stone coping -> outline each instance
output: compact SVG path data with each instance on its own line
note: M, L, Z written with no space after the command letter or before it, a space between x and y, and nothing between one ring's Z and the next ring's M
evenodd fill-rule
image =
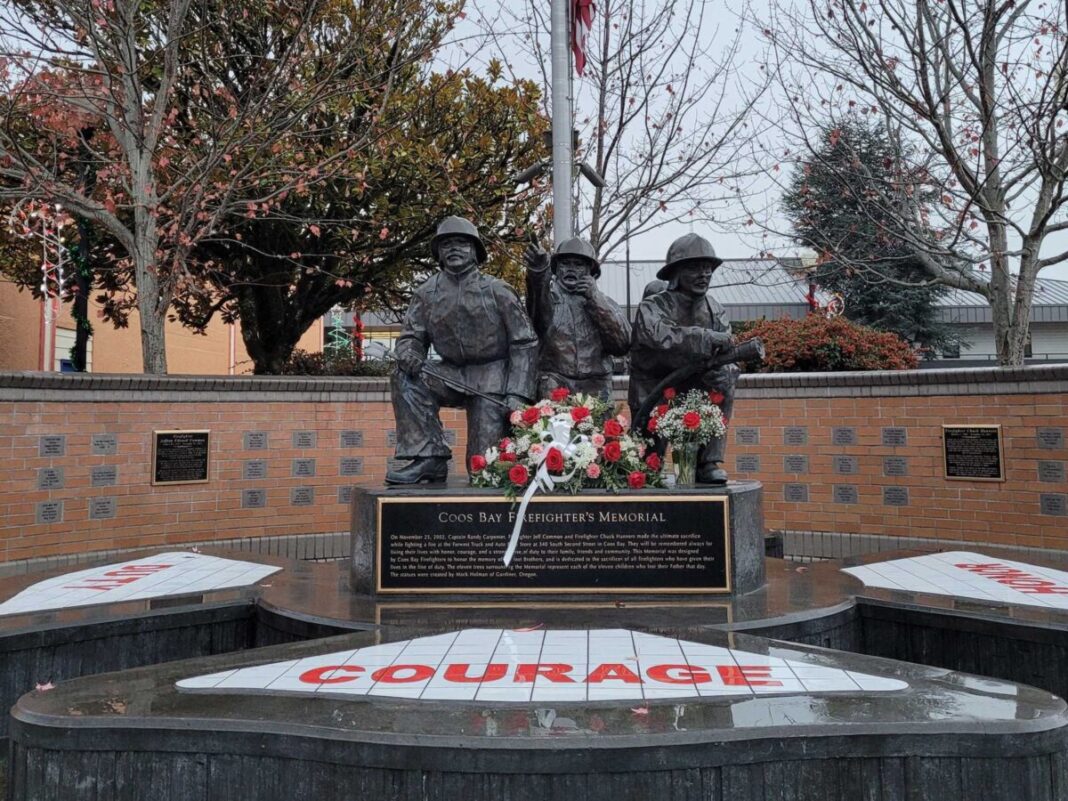
M72 374L23 371L19 372L0 372L0 401L177 402L246 402L255 401L332 402L387 402L389 398L389 379L374 377L234 376L114 374ZM864 396L909 396L974 394L1047 394L1068 392L1068 363L1005 368L991 367L824 373L743 374L739 383L739 397L781 397L786 391L791 397ZM620 399L627 386L627 376L618 376L613 384Z

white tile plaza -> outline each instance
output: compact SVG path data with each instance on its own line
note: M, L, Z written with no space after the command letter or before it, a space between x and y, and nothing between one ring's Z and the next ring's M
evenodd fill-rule
M54 577L32 585L0 605L0 615L9 615L203 592L251 585L282 569L276 566L226 559L208 555L186 552L156 554L148 558L106 565Z
M480 701L490 703L587 702L619 700L641 701L722 696L750 697L774 694L807 694L817 692L885 692L907 689L904 681L623 629L541 630L468 629L460 631L188 678L176 684L182 690L204 692L259 692L278 694L373 696L429 701Z
M1002 559L998 559L971 552L954 551L907 558L842 569L860 579L867 586L973 599L999 604L1027 605L1068 610L1068 572Z

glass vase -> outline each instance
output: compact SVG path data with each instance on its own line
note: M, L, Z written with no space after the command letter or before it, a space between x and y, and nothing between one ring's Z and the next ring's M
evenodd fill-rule
M699 447L695 444L685 444L672 447L672 460L675 472L675 486L680 487L695 487L697 462Z

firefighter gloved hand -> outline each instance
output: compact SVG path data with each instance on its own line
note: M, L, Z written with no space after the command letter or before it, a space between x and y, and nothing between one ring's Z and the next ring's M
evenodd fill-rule
M536 272L540 272L544 270L548 267L549 259L547 253L539 247L531 244L526 247L524 254L524 259L527 269Z
M417 353L413 351L407 350L397 355L397 362L399 366L404 372L413 377L418 375L421 371L424 364L424 359Z

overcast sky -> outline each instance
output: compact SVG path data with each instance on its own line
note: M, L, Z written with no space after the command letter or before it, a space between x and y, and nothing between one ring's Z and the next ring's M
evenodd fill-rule
M692 226L673 224L647 235L631 239L631 259L662 259L670 242L676 237L691 230L701 233L712 241L719 255L729 258L751 258L764 250L770 250L778 255L796 254L800 251L785 238L767 231L785 231L788 227L775 211L782 184L789 176L789 169L774 175L769 173L748 188L747 207L768 211L762 219L766 227L738 225L716 231L699 221ZM499 54L499 50L479 36L480 26L491 26L499 43L515 42L515 46L509 49L509 62L518 73L534 79L540 78L540 70L533 64L523 62L520 37L526 32L512 24L505 10L515 10L525 4L526 0L467 0L467 20L456 30L456 41L442 56L442 63L451 66L467 65L482 70L490 58ZM735 28L741 28L742 38L739 65L743 71L751 70L755 76L764 51L763 41L752 24L745 24L731 8L740 4L721 0L706 0L713 11L712 24L717 26L718 36L731 37ZM1068 280L1068 263L1043 270L1042 277ZM1043 247L1043 253L1051 253L1068 248L1068 233ZM754 0L752 6L758 16L764 14L769 4L766 0ZM623 254L617 251L612 258L622 258ZM594 28L604 20L597 18ZM611 174L604 176L611 183Z

